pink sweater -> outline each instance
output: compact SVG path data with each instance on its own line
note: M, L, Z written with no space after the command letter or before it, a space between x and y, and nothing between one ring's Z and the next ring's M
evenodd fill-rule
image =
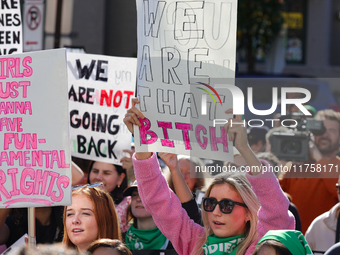
M161 231L172 243L178 254L189 255L194 249L200 237L205 236L204 228L189 218L186 212L182 207L181 203L177 197L168 186L168 185L160 170L157 158L154 152L151 158L144 160L137 160L133 154L133 161L135 174L138 184L138 191L146 210L151 213L156 224ZM257 240L255 240L247 250L245 254L248 255L252 254L258 241L268 230L285 229L294 229L295 225L294 215L288 213L288 200L282 191L277 180L272 173L268 173L261 174L261 178L247 174L246 176L259 200L261 205L258 215L258 220L257 230L259 235Z

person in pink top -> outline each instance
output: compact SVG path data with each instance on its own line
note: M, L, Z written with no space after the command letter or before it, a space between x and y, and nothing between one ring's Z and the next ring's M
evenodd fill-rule
M226 124L225 128L230 140L235 142L235 146L246 160L248 166L246 174L240 173L228 173L217 176L209 187L202 202L202 215L204 227L192 222L183 208L179 200L169 187L160 170L156 154L148 152L138 152L133 155L135 174L139 188L139 194L146 209L151 213L156 224L161 231L172 243L178 254L220 254L247 255L252 254L258 241L268 230L285 229L294 229L295 223L293 215L288 212L289 201L282 191L277 180L272 172L262 171L262 164L269 166L265 161L260 162L248 145L246 128L235 123L232 127ZM138 118L144 119L144 115L134 106L139 100L134 98L132 106L125 115L124 122L132 133L133 125L142 126ZM240 122L241 118L237 116L232 122ZM225 113L232 113L231 109Z

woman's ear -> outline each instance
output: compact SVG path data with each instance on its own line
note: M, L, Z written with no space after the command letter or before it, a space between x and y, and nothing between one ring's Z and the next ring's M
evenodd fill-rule
M249 210L248 209L246 215L245 219L245 223L248 223L246 222L250 221L250 219L251 219Z
M121 173L118 178L118 185L120 186L122 183L126 175L125 173Z

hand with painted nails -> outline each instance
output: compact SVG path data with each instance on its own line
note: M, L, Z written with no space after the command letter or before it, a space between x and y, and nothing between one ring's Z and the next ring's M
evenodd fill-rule
M144 116L135 105L138 104L139 104L139 100L137 98L133 98L132 101L132 106L127 112L124 119L123 120L125 124L131 133L133 134L133 125L137 125L137 126L141 127L141 124L138 118L144 119L145 118Z

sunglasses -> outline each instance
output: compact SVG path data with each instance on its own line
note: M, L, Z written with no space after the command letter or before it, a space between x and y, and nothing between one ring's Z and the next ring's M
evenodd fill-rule
M223 199L219 201L216 200L218 199L211 197L207 197L203 198L203 209L208 212L210 212L214 211L215 208L218 203L221 212L225 214L230 214L232 211L235 205L238 205L247 208L247 205L243 203L238 202L228 199Z
M99 183L89 184L81 185L73 186L72 189L73 190L79 189L85 187L92 188L97 187L103 190L104 190L104 184L101 182L97 182Z

